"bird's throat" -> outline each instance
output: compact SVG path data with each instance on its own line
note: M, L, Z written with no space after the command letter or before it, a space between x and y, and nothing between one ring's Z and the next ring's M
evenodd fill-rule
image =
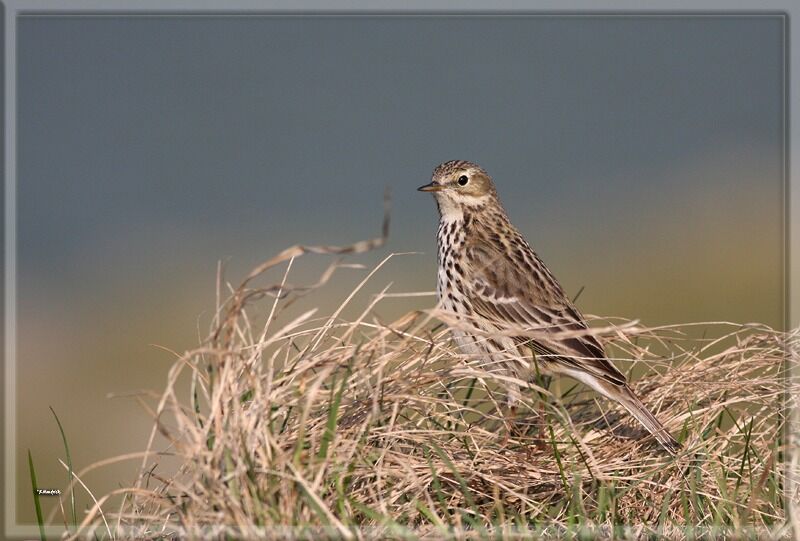
M446 221L450 222L459 220L463 220L463 206L454 201L448 197L437 197L436 200L440 216L440 222Z

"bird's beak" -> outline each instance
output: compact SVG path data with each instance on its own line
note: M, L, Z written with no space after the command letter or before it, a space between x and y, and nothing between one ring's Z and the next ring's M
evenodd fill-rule
M418 187L418 191L427 192L437 192L442 190L446 188L445 187L441 185L431 182L431 183Z

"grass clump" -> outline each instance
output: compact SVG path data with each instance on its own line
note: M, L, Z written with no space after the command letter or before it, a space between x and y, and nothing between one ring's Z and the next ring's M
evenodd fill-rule
M438 311L412 312L386 324L373 313L386 291L368 300L358 317L344 321L341 308L320 319L313 310L289 317L285 312L299 296L313 294L314 289L290 287L286 275L302 254L359 252L379 246L382 238L344 248L291 248L259 267L220 301L209 336L198 348L177 357L154 413L156 422L137 484L120 490L125 496L121 509L106 509L104 497L84 518L80 531L104 537L385 538L520 538L530 535L583 538L628 537L780 536L787 532L787 505L798 497L787 492L787 478L798 473L789 467L785 411L798 405L798 381L791 371L799 336L756 325L714 324L715 339L687 340L682 326L648 328L626 321L606 322L598 332L616 357L647 369L631 386L685 448L676 460L664 454L622 409L564 381L529 390L512 424L504 413L503 376L488 372L477 360L458 354ZM156 431L165 437L180 466L170 476L149 476L158 460L153 446ZM286 264L285 274L274 286L254 287L266 272ZM345 302L358 304L361 283ZM332 266L317 286L324 287Z

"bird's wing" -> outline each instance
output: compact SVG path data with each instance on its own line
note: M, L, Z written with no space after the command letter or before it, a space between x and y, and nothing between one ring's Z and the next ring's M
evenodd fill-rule
M528 346L539 356L549 360L559 362L617 385L625 385L626 377L608 361L602 347L595 337L587 334L567 337L557 335L588 329L580 313L565 296L560 286L529 247L525 258L514 258L504 253L501 248L488 244L468 246L466 263L470 266L469 279L465 284L475 315L493 322L499 326L521 327L527 330L542 331L543 336L530 337L522 336L514 338L518 343Z

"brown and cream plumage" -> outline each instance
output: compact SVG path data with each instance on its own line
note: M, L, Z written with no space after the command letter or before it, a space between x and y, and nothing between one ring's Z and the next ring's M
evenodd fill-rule
M457 344L464 353L481 357L490 369L510 373L519 379L528 380L535 369L547 374L563 374L582 382L606 397L621 403L672 455L681 447L627 386L626 377L611 364L598 340L587 332L587 325L582 315L565 294L560 284L509 220L500 202L491 177L479 165L466 161L456 160L443 163L434 170L431 183L418 189L433 193L439 210L437 292L442 308L456 317L462 324L451 329ZM518 400L519 389L509 384L509 403Z

